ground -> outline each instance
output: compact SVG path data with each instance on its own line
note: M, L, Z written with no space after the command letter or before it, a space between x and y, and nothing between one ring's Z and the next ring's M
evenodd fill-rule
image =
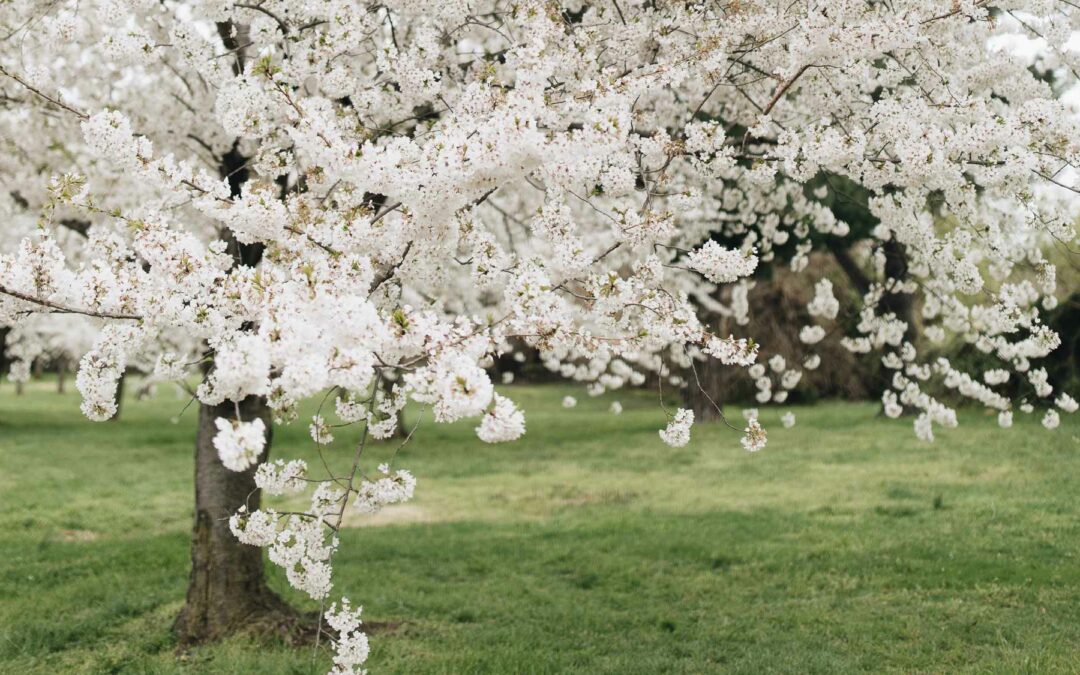
M750 455L740 449L737 433L719 426L695 427L693 442L679 450L662 445L655 431L663 418L654 393L622 393L623 415L607 413L612 397L591 399L573 388L509 387L527 414L529 433L515 444L487 445L476 440L471 425L423 425L397 462L420 478L414 503L369 521L357 516L344 533L334 591L364 605L366 620L402 624L373 638L370 668L378 673L609 673L1076 672L1080 648L1080 425L1072 418L1050 433L1029 416L1004 432L978 410L962 411L960 429L940 432L934 445L915 440L910 419L882 419L873 404L827 404L795 410L799 423L783 430L777 409L762 412L770 435L767 450ZM236 640L179 654L168 630L183 598L187 578L195 411L168 389L149 402L127 402L121 422L92 424L78 416L76 395L59 396L44 382L16 398L7 382L0 393L0 673L325 673L328 655ZM276 433L276 457L311 456L306 426L298 424ZM578 407L564 411L558 403L567 392L579 396ZM331 461L346 461L344 442ZM276 569L271 584L287 593Z

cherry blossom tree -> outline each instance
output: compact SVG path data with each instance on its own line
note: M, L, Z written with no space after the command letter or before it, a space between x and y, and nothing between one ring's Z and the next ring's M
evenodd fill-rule
M815 246L848 247L852 228L828 206L832 180L860 185L876 225L859 250L871 274L857 306L843 307L822 279L806 278L815 291L802 341L817 343L842 310L857 318L856 332L843 338L850 351L879 354L894 376L882 402L887 413L914 410L917 436L931 441L934 426L956 426L956 410L926 392L933 382L998 412L1003 426L1035 400L1049 400L1043 423L1052 429L1077 403L1031 365L1061 341L1040 319L1056 302L1056 276L1045 249L1074 246L1080 129L1073 112L1029 66L993 41L1013 37L1038 41L1046 64L1071 81L1078 56L1066 44L1080 17L1070 2L865 0L798 3L745 0L712 3L511 1L358 3L351 0L172 1L124 0L15 0L0 7L0 126L5 132L4 187L38 214L36 230L0 256L0 322L14 326L42 314L80 314L100 329L77 374L85 415L99 421L114 413L116 383L129 363L151 361L161 381L200 377L192 579L177 629L182 640L212 639L246 627L295 628L294 615L264 584L262 547L296 587L324 604L333 591L332 563L347 508L366 513L412 498L417 479L393 460L373 466L366 449L397 431L400 410L412 399L438 424L473 418L480 442L512 441L525 433L526 418L485 371L495 358L521 346L537 350L550 368L599 392L655 378L663 385L683 384L676 373L709 358L787 392L816 359L756 361L767 336L713 334L698 316L720 287L731 287L731 315L744 314L747 285L767 267L782 264L801 274ZM321 454L348 445L350 470L268 458L272 425L296 420L300 402L329 402L308 424ZM1001 363L988 373L967 373L919 353L907 336L916 310L927 337L964 339ZM335 647L334 673L358 673L369 652L358 608L343 600L324 611ZM260 508L260 495L311 491L309 508L291 514ZM678 408L658 439L676 447L689 442L695 415ZM753 415L736 426L747 451L763 449L767 432ZM87 223L77 256L61 245L63 222ZM1030 382L1031 396L1015 402L994 388L1012 376Z

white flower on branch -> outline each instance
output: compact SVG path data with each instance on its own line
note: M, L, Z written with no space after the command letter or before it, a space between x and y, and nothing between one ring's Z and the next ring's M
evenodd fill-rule
M235 471L244 471L256 463L264 450L266 429L264 422L257 418L248 422L239 422L225 418L217 418L214 423L218 431L213 440L214 447L218 450L219 457L226 468Z
M660 431L660 436L664 443L672 447L676 448L685 446L690 441L690 430L694 422L694 414L691 410L680 408L676 412L666 428Z
M525 420L524 415L514 404L511 400L495 393L493 408L484 414L480 425L476 430L478 437L483 441L489 443L495 443L515 440L525 433Z

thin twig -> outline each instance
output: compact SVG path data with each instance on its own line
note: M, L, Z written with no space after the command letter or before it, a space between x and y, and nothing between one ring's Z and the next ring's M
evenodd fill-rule
M71 307L9 289L0 284L0 293L28 302L52 309L56 313L78 314L88 316L108 319L131 320L141 321L143 317L139 315L108 312L101 312L79 308Z

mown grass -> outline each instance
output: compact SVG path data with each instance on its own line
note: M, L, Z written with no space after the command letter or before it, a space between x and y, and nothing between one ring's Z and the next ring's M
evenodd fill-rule
M762 417L771 431L768 450L752 456L741 451L736 433L699 426L689 447L670 450L655 435L663 416L651 394L622 394L623 415L606 413L611 398L587 399L568 412L558 405L567 387L514 387L509 392L527 411L529 432L519 443L491 446L476 441L471 425L424 425L398 458L420 481L413 504L344 531L334 590L364 604L367 620L403 622L396 631L373 636L372 673L1075 672L1080 664L1080 441L1074 419L1047 433L1031 416L1004 433L979 412L968 411L957 430L941 432L934 446L917 442L907 421L878 418L874 405L828 404L797 410L799 425L783 430L770 410ZM0 396L0 673L325 673L328 655L238 640L178 654L169 627L182 602L188 568L194 409L172 424L185 402L166 392L149 402L128 402L118 423L91 424L79 417L75 395L59 396L42 383L16 398L7 383ZM277 432L275 455L311 457L305 426L296 425ZM275 574L272 583L299 605L306 605Z

